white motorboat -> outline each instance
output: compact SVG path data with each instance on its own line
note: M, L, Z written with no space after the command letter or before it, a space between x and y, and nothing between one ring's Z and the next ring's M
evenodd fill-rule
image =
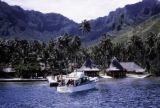
M57 88L57 92L62 93L70 93L77 92L81 91L88 90L95 88L96 84L96 81L94 80L90 80L89 77L85 76L83 72L74 72L70 74L69 74L66 78L62 79L60 83Z

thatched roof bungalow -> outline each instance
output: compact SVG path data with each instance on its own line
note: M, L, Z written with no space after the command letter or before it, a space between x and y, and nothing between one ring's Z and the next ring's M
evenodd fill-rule
M115 78L121 78L126 76L126 72L125 68L122 67L122 66L116 58L114 57L111 62L110 66L109 67L106 71L107 71L107 75Z
M98 76L100 71L100 69L98 69L96 65L95 65L91 59L86 59L86 60L80 69L77 70L79 71L83 71L85 74L86 75L91 77Z

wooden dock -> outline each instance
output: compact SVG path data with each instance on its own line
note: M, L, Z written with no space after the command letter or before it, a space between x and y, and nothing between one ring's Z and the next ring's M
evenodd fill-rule
M41 79L26 79L16 78L8 79L0 78L0 82L34 82L43 81L47 81L47 79L43 79L45 78Z

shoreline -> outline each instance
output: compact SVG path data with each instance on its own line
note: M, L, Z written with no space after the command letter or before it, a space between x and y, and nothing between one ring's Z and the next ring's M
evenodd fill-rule
M42 81L46 81L48 80L43 78L42 80L42 78L40 79L28 79L14 78L9 78L11 79L4 78L0 78L0 82L35 82Z

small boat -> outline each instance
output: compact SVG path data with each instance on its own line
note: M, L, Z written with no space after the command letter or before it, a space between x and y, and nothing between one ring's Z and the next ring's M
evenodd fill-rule
M106 75L100 75L100 77L105 79L109 79L113 78L113 77Z
M126 74L127 77L132 78L140 78L138 79L146 78L151 76L151 74Z
M90 80L89 77L85 76L83 72L71 72L73 73L69 74L69 76L63 79L62 79L57 88L57 92L62 93L70 93L82 91L89 90L95 88L96 84L96 81L94 80Z
M88 78L92 81L98 82L99 81L99 77L90 77Z
M58 82L57 77L52 76L48 76L46 77L48 81L50 86L53 87L57 87L58 86Z

